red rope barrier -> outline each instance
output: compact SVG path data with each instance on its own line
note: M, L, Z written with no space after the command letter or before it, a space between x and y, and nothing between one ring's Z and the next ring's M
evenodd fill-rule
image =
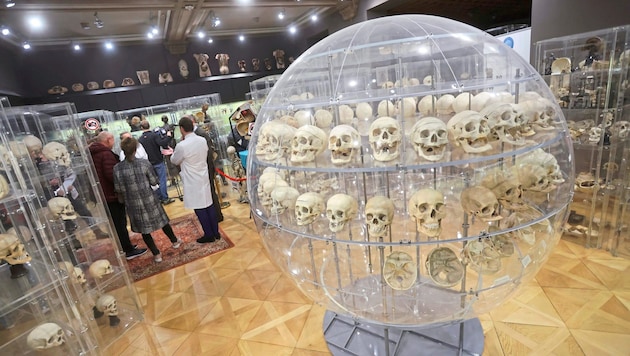
M219 168L215 168L215 171L221 175L222 176L230 180L238 182L244 181L248 180L245 178L235 178L230 176L226 174L221 170Z

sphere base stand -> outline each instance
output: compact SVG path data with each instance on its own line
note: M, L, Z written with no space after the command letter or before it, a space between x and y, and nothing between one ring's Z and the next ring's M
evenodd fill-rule
M478 318L466 320L458 323L440 324L436 326L411 327L386 326L359 321L343 315L338 314L328 310L325 314L323 324L324 336L330 351L334 356L357 355L365 356L370 355L400 356L413 355L481 355L484 347L484 336L482 327Z

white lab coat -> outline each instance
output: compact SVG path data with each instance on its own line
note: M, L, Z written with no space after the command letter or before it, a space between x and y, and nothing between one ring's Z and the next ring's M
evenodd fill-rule
M185 135L183 140L177 144L171 157L171 164L180 165L181 170L180 175L183 185L183 189L184 207L190 209L203 209L213 204L212 198L207 163L207 156L208 148L205 139L191 132Z

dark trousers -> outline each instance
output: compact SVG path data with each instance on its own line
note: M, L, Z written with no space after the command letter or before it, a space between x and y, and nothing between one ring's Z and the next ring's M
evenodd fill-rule
M132 246L127 228L127 221L126 208L124 204L117 202L107 202L107 203L113 223L123 250L126 253L131 253L133 250L133 246Z
M221 205L219 202L219 198L216 191L215 182L216 171L215 170L214 165L209 165L209 171L208 169L209 175L210 185L213 203L214 208L216 214L217 222L223 221L223 215L221 209Z
M146 245L152 253L154 255L156 255L160 253L160 252L155 243L151 234L150 233L148 234L142 234L142 237ZM175 236L171 226L167 223L166 225L162 227L162 231L164 232L171 242L175 243L177 240L176 236Z
M216 238L221 236L218 229L218 223L216 211L213 205L217 205L218 201L205 208L201 209L194 209L200 223L204 232L204 236L208 237L212 237Z

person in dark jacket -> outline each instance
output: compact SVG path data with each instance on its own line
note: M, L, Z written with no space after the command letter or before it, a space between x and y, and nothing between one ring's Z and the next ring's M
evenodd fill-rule
M134 137L124 139L121 143L121 148L125 153L125 160L117 164L114 168L114 189L120 201L126 204L132 231L142 234L143 240L154 256L154 262L162 262L162 256L150 233L161 228L172 244L173 248L178 249L183 242L176 237L170 224L169 219L164 209L153 192L153 187L157 187L158 181L156 174L149 161L135 158L135 153L138 141Z
M127 228L127 218L125 205L118 200L118 196L114 189L114 166L119 162L119 158L112 150L115 142L114 135L108 131L103 131L96 136L94 142L88 147L91 154L95 169L107 203L113 223L117 233L122 248L126 255L126 259L130 260L146 253L147 249L140 249L133 246L130 240Z
M215 153L214 144L208 133L201 127L195 124L193 132L197 135L203 137L206 141L208 148L207 161L211 191L214 208L217 216L218 222L222 222L224 219L219 202L220 201L216 192L215 181L214 179L216 175L214 162L215 158ZM192 119L191 117L191 121L196 122Z
M139 124L143 132L138 140L142 145L147 153L149 162L152 164L159 179L159 197L162 204L169 204L175 201L173 199L168 197L167 186L167 177L166 166L164 161L164 157L161 151L162 147L166 149L171 141L172 132L165 132L162 134L160 130L158 132L150 130L150 125L148 121L144 120Z

